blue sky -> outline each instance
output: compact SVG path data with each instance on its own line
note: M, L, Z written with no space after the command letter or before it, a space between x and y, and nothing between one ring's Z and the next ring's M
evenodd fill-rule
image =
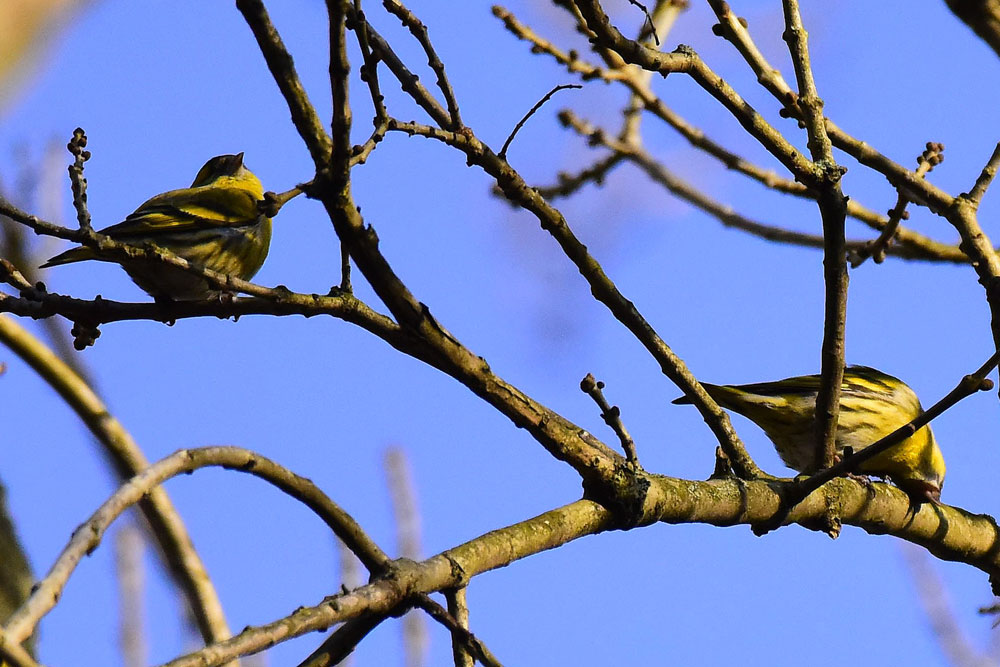
M229 443L258 451L311 478L358 519L387 551L396 549L392 516L381 463L386 446L405 447L418 489L425 556L580 497L577 475L457 383L346 323L325 319L247 317L238 321L108 324L94 347L82 352L113 412L154 460L182 447ZM469 589L472 628L506 664L723 664L737 660L799 665L806 645L815 664L943 664L896 540L847 528L837 541L793 526L758 540L747 527L660 526L584 539L477 578ZM437 142L391 135L354 174L355 196L394 268L439 320L506 379L607 441L615 441L577 384L588 371L607 383L608 399L620 406L647 470L702 480L712 471L715 442L694 410L668 404L679 393L623 327L589 297L589 287L532 218L493 199L488 178ZM102 1L77 14L0 122L0 178L10 184L30 157L82 126L90 137L89 196L96 227L115 223L155 192L186 185L209 156L240 151L267 189L281 191L310 177L310 163L248 29L230 3ZM621 167L600 189L589 187L559 208L618 285L699 377L711 382L750 382L818 371L823 306L820 252L775 245L731 231L664 193L633 168ZM932 139L948 147L932 180L954 194L969 188L995 145L999 60L944 7L944 3L839 2L835 12L806 8L819 93L837 124L908 166ZM337 554L326 530L308 511L256 480L230 472L202 471L167 484L215 581L234 629L264 623L316 602L338 587ZM990 355L989 311L971 268L891 261L851 271L847 358L901 376L930 405ZM0 381L0 474L37 574L46 571L72 532L110 493L114 483L82 426L31 371L0 350L9 370ZM456 87L465 122L496 149L526 110L554 85L575 80L504 31L485 2L415 2ZM106 543L82 564L42 628L41 659L49 665L114 664L116 615L111 550ZM949 466L943 501L996 516L1000 508L991 471L996 463L996 396L982 393L965 401L933 424ZM562 92L527 124L508 155L530 182L541 184L600 155L554 121L563 106L614 129L625 92L594 82L583 90ZM339 281L339 246L319 204L301 199L289 204L276 219L271 255L255 281L320 294ZM692 150L673 131L645 121L646 147L685 177L751 217L804 230L820 229L815 205L765 191ZM801 147L805 138L777 109L730 45L710 33L710 10L695 1L668 39L691 46ZM286 0L270 8L317 108L330 116L323 2ZM778 167L701 89L679 75L655 84L670 104L720 142L767 166ZM949 588L956 615L979 647L990 642L990 623L975 610L992 601L985 575L966 566L934 562ZM82 264L50 270L45 282L56 292L130 300L146 298L115 265ZM147 609L152 661L164 662L188 645L176 617L177 598L149 557L151 574ZM734 2L766 54L791 79L778 2ZM506 6L541 32L584 50L564 16L549 4L522 0ZM896 198L884 181L846 158L845 192L875 210L887 210ZM359 647L356 665L401 663L399 621L389 620ZM367 15L429 84L433 79L418 46L372 1ZM775 474L786 471L760 430L738 416L734 422L759 464ZM271 665L295 664L320 642L314 634L274 649ZM910 226L946 241L957 236L945 221L912 206ZM401 119L426 120L383 75L389 111ZM364 90L355 79L355 143L369 132ZM430 665L450 662L447 634L432 625ZM980 212L991 234L1000 196L991 192ZM619 25L638 26L636 9L612 2ZM357 274L358 295L382 308ZM872 233L852 222L849 235L868 239Z

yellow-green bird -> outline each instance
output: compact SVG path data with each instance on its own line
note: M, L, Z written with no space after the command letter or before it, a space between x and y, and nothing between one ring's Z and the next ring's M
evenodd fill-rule
M702 383L708 394L723 407L743 415L762 428L787 466L800 472L812 469L816 450L815 411L820 375L809 375L747 385L717 385ZM836 436L836 447L839 455L847 446L858 452L921 414L923 410L914 391L899 379L872 368L863 366L848 366L845 371L841 389L839 421ZM888 477L916 501L938 502L944 481L946 468L942 453L929 426L924 426L907 439L864 463L858 472ZM676 404L691 403L685 396L675 400Z
M201 168L190 187L164 192L146 201L123 221L99 231L116 241L139 246L152 243L202 267L244 279L251 279L263 264L268 252L271 235L271 219L260 212L258 204L263 198L262 183L243 163L243 153L213 157ZM43 264L42 268L86 260L117 261L136 284L157 300L191 300L208 298L219 294L203 278L178 268L153 261L129 260L124 262L102 256L99 250L80 246L57 255Z

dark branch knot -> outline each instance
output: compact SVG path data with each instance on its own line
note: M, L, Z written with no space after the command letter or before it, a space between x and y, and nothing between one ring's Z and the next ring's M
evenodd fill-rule
M830 160L822 159L815 163L817 175L824 184L831 185L838 183L847 171L847 168Z

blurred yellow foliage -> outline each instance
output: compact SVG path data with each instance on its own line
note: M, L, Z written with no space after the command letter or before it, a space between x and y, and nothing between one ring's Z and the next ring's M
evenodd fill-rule
M33 64L49 44L50 39L58 32L71 10L84 4L89 0L0 0L0 109L9 102L17 86Z

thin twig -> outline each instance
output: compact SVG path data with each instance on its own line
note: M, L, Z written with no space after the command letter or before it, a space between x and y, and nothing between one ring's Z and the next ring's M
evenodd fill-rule
M332 118L331 127L332 151L326 162L336 187L347 187L349 182L351 149L350 136L352 121L352 112L349 95L349 79L351 68L346 49L346 25L347 11L353 7L345 0L327 0L329 31L329 74L332 98Z
M564 52L520 22L508 11L500 7L494 7L494 13L516 37L531 42L534 52L549 54L569 71L578 74L585 80L599 78L610 83L619 82L627 86L632 95L640 99L644 108L676 130L693 146L721 162L728 169L735 170L771 189L798 197L816 199L816 193L804 184L782 177L773 170L761 167L730 151L708 137L704 131L694 126L670 108L651 91L647 77L653 73L645 68L637 75L633 67L614 69L600 68L587 63L574 52ZM897 233L898 243L911 249L904 257L955 262L968 262L968 258L957 246L938 242L901 226ZM852 199L847 202L848 214L874 229L882 230L888 222L886 218ZM548 199L556 194L566 195L586 183L587 169L577 177L570 177L565 186L550 186L540 189ZM727 16L745 33L743 26L730 12ZM627 142L632 137L622 134L621 138ZM602 170L595 175L603 177L607 170Z
M601 410L601 416L604 421L616 434L621 442L622 448L626 455L626 460L634 466L640 467L636 449L634 442L621 419L619 406L611 406L603 394L604 383L596 380L589 372L581 382L580 388L592 398Z
M341 626L301 663L296 667L329 667L333 665L343 665L360 642L375 628L388 618L388 614L366 614L348 621Z
M656 32L656 26L650 13L644 5L637 0L628 0L630 4L639 8L645 16L646 24L648 27L648 32L652 37L656 46L660 47L660 41Z
M442 607L425 594L418 597L416 604L451 632L453 641L453 655L456 655L456 666L459 661L455 652L456 646L461 646L464 650L470 661L474 658L487 667L502 667L500 662L483 642L468 630L468 609L464 605L464 595L462 595L463 605L461 609L453 608L453 596L452 591L465 591L465 586L444 592L448 601L448 610ZM464 608L464 621L455 615L456 610L461 615Z
M995 344L1000 350L1000 288L1000 256L994 248L990 239L978 221L976 205L963 195L959 195L947 213L947 219L958 230L962 240L961 247L968 256L971 264L979 277L979 283L985 287L987 300L991 311L991 328Z
M967 200L977 208L990 185L995 177L1000 166L1000 143L998 143L993 152L987 164L983 169L981 173L967 197Z
M354 0L354 31L362 55L363 63L360 69L361 77L368 87L372 101L375 114L373 125L378 126L380 122L388 118L383 95L381 94L378 76L378 59L373 57L369 42L367 21L361 6L361 0Z
M361 7L361 0L354 0L353 28L362 56L363 62L359 69L361 79L366 83L372 100L374 112L373 124L374 129L368 140L362 146L355 146L352 151L351 166L364 163L375 148L383 139L387 129L388 121L388 116L378 77L378 65L379 59L372 54L368 34L368 25Z
M373 27L368 21L364 23L372 53L385 63L389 70L398 81L403 91L409 95L440 127L448 127L452 120L449 113L429 92L422 84L417 76L411 72L393 50L389 44Z
M469 611L467 603L467 587L462 586L445 592L448 612L454 619L460 628L467 630L469 626ZM452 650L455 667L473 667L474 659L466 647L466 643L462 641L457 633L452 633Z
M520 22L513 13L499 5L494 5L491 12L503 22L506 28L518 38L532 42L532 53L545 53L549 55L566 68L569 72L579 74L584 81L599 79L609 82L613 81L626 80L629 76L628 70L614 67L601 67L588 62L580 58L578 52L574 50L564 51L548 40L540 36L530 27ZM591 31L585 29L586 34L592 36Z
M895 187L903 190L913 203L927 206L941 216L954 204L954 198L925 179L917 178L916 174L886 157L869 144L849 135L827 118L824 125L833 145L849 154L861 163L880 173ZM783 115L799 119L803 117L798 105L798 96L782 77L781 72L767 61L750 36L746 23L735 15L726 0L707 0L720 21L717 33L723 36L735 46L757 77L758 82L783 105Z
M655 182L660 184L673 194L719 220L722 224L770 241L821 249L825 246L821 235L805 233L752 220L738 213L731 207L715 200L666 168L640 146L626 143L568 111L562 111L559 115L560 121L588 139L588 144L601 146L613 151L607 160L625 160L640 168ZM926 239L927 243L903 243L886 248L889 255L915 260L932 261L945 261L967 265L969 257L957 247L939 243ZM847 240L847 247L849 251L860 255L871 242L860 240ZM538 192L548 198L554 193L539 187Z
M327 0L329 23L330 47L329 71L332 95L332 135L334 146L329 161L329 190L339 200L351 201L350 188L351 152L348 148L352 123L352 112L349 93L349 78L351 69L347 53L346 32L348 12L356 8L344 0ZM343 228L330 216L340 241L341 277L340 290L345 293L351 293L350 239L341 233ZM348 204L338 205L334 210L343 211ZM355 22L364 23L363 14L360 19L354 17ZM371 93L375 95L375 89L370 88ZM366 35L368 31L365 24Z
M888 211L888 221L877 238L867 243L864 249L860 251L848 252L852 268L858 268L869 256L877 263L881 263L885 260L887 250L896 235L901 221L909 217L906 209L910 200L900 191L897 195L897 201L893 208ZM918 168L916 172L919 176L924 177L937 165L943 161L944 144L933 142L928 142L924 151L918 158Z
M536 187L537 191L545 198L550 201L573 194L586 184L593 183L597 186L603 186L606 175L613 169L622 162L622 156L617 153L612 153L581 169L575 173L559 172L556 176L556 184L554 185ZM493 190L494 194L502 195L502 191L496 186Z
M20 195L26 202L32 195L41 199L40 207L51 211L58 217L62 207L62 193L64 161L61 146L57 152L54 144L47 152L40 175L32 177L26 168L21 179ZM33 285L40 281L39 272L33 268L40 263L36 249L29 242L25 227L4 216L0 216L0 226L2 233L0 240L0 257L8 259L20 270L27 282ZM93 387L94 381L79 355L75 352L69 332L57 319L45 319L43 325L48 341L56 353L82 378Z
M80 230L86 232L92 230L91 217L87 205L87 181L84 175L84 163L91 158L90 152L84 149L87 145L87 138L83 128L76 128L67 148L74 157L74 163L68 167L73 196L73 204L76 211Z
M445 127L452 130L460 130L463 126L454 90L445 72L444 64L438 56L430 40L426 25L421 22L411 11L396 0L383 0L383 6L391 13L396 16L418 41L424 50L428 60L428 64L436 76L437 84L445 99L450 117L450 123Z
M929 556L925 551L913 545L903 543L901 549L905 560L909 566L911 577L921 605L937 642L950 664L956 667L996 667L996 663L976 651L957 619L951 607L944 583L929 561Z
M373 151L384 138L388 128L388 117L380 120L376 119L378 124L364 144L352 147L350 163L352 167L359 164L364 164Z
M521 119L516 125L505 141L498 155L501 160L506 160L506 154L509 147L515 136L531 116L535 113L556 93L561 90L570 89L581 89L583 86L579 84L561 84L556 86L543 96Z
M279 193L268 191L264 193L263 198L258 204L259 211L272 218L280 212L281 208L294 198L302 194L312 186L314 182L311 181L297 185L286 191Z
M341 282L339 288L342 293L348 294L352 293L351 273L350 254L349 249L345 243L341 242L340 246L341 258Z
M575 5L586 19L588 25L595 34L595 43L616 51L627 62L666 76L672 73L684 73L715 99L739 122L741 126L798 179L810 186L816 185L812 163L731 86L708 66L691 47L682 45L670 53L662 53L624 36L611 23L598 0L575 0Z

